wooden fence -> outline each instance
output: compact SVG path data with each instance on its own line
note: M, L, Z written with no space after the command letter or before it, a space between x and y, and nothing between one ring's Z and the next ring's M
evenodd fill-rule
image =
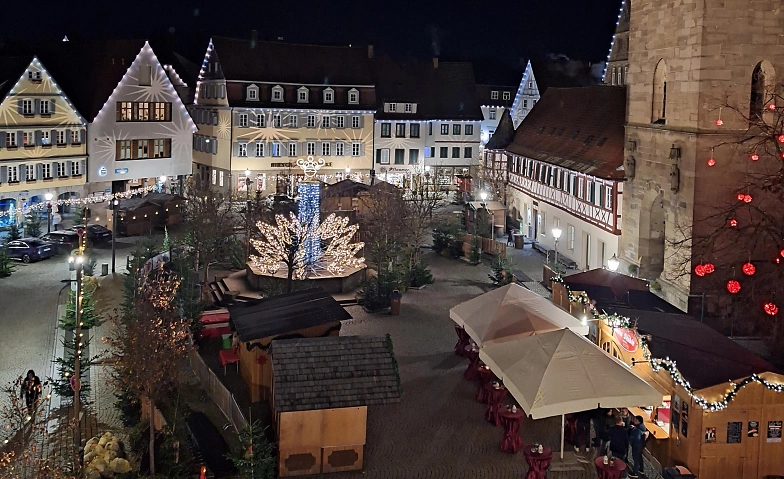
M489 238L480 237L481 241L481 247L482 253L488 254L492 256L499 256L505 259L507 255L506 244ZM463 251L467 254L470 252L474 236L466 233L463 237Z

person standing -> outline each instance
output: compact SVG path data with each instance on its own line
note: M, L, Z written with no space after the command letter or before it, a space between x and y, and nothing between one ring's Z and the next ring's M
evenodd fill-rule
M615 425L609 429L609 450L612 456L617 458L626 459L627 457L629 446L629 431L620 416L615 416Z
M516 231L512 228L510 228L508 232L507 245L508 246L514 246L514 231Z
M645 428L643 417L638 415L633 417L633 425L629 433L629 440L633 464L629 477L633 479L637 478L643 469L643 451L649 433L646 427Z
M632 424L632 416L629 411L628 408L623 407L621 408L620 409L620 416L624 423L625 427L630 428L631 428Z
M590 427L592 415L592 411L583 411L575 414L576 419L575 446L575 450L578 454L583 446L586 454L589 452L590 434ZM580 459L578 456L578 462Z
M35 374L34 370L29 370L22 384L22 388L21 397L25 399L28 412L31 412L36 407L41 395L42 387L40 379Z

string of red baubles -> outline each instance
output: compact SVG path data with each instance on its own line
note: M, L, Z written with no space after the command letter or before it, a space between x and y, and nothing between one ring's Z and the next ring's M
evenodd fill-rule
M711 152L711 157L707 160L707 166L712 167L716 165L716 161L713 157L713 155ZM716 126L720 127L724 125L724 122L721 118L721 110L719 113L719 118L715 122ZM758 161L760 157L757 153L752 153L749 157L751 161ZM777 105L771 102L766 108L771 111L775 111L777 109ZM779 134L777 138L778 143L784 143L784 134ZM784 159L784 151L781 154L782 159ZM739 200L746 200L743 198L739 198ZM747 203L751 201L750 198L747 202Z

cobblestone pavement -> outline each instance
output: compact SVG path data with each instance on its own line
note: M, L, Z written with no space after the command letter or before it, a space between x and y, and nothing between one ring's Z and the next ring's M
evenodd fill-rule
M486 407L474 400L475 386L461 377L467 362L452 353L456 339L448 311L455 305L490 290L488 262L475 266L425 253L437 282L423 290L409 292L404 295L401 316L368 314L358 307L348 308L354 319L344 322L341 334L391 334L402 380L403 394L401 403L369 408L364 470L350 473L329 474L334 479L365 477L382 478L522 478L528 469L522 454L508 455L498 451L503 430L486 422L483 417ZM526 420L520 432L525 443L540 442L558 451L560 438L560 417L540 420ZM596 477L596 471L586 465L584 471L548 472L550 479L584 479ZM518 263L535 275L535 257L531 256L526 262ZM538 270L541 278L541 261ZM651 472L648 477L657 477Z

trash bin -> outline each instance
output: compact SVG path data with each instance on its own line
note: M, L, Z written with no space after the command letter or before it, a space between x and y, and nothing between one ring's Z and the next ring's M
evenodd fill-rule
M514 241L514 248L517 249L524 249L524 240L525 236L521 233L516 233L513 235Z
M678 469L674 467L667 467L662 469L662 477L665 479L696 479L695 475L688 473L683 474L679 473Z
M504 235L504 226L500 226L496 225L494 228L495 236L495 238L503 237Z
M232 349L232 335L230 334L223 334L222 337L222 349L227 350Z
M103 277L108 275L109 268L109 264L107 263L102 263L101 273Z
M390 315L400 315L400 310L402 295L399 290L393 290L390 294L390 308L391 306Z

